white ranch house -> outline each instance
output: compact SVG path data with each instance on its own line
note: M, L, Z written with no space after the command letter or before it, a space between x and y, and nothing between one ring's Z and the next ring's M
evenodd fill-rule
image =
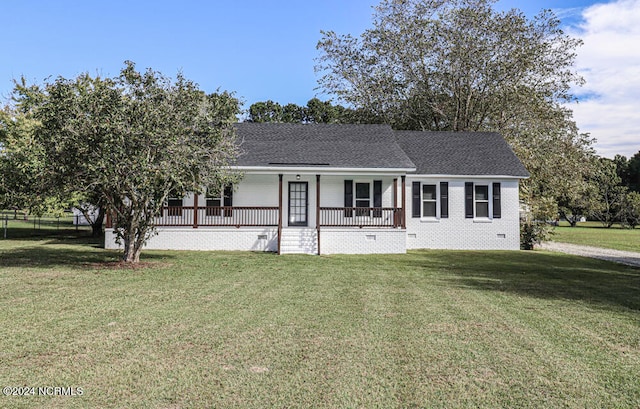
M387 125L369 125L240 123L236 126L243 153L237 161L237 169L245 175L239 184L227 187L219 196L195 195L170 199L157 223L159 234L151 238L146 249L271 251L281 253L336 254L405 253L407 249L433 248L444 249L495 249L514 250L519 248L519 181L530 175L500 135L495 133L471 133L394 131ZM113 229L107 219L106 248L117 248Z

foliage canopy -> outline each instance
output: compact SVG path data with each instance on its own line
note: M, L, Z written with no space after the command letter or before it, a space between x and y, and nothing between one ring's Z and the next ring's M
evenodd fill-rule
M97 203L113 212L116 235L124 244L124 261L138 262L142 246L154 231L154 220L170 195L198 192L207 187L217 189L235 178L230 169L237 155L234 129L232 125L239 110L238 99L226 92L207 95L179 73L174 81L150 69L139 73L132 62L126 62L119 76L114 78L101 78L83 74L74 79L58 78L41 86L17 85L15 95L17 106L38 120L34 135L46 158L44 175L47 183L94 197Z
M584 81L575 71L574 62L581 40L568 36L559 27L560 22L551 11L543 11L531 21L519 10L499 12L492 8L496 0L383 0L375 9L373 26L358 37L324 31L317 47L321 51L315 68L321 75L319 86L356 109L365 110L397 129L465 131L494 131L502 134L531 173L531 178L522 184L521 196L534 209L545 209L545 214L537 214L533 219L555 218L556 210L546 205L549 199L555 200L565 192L575 190L574 180L581 180L591 172L592 140L589 136L580 134L565 104L574 100L571 89Z

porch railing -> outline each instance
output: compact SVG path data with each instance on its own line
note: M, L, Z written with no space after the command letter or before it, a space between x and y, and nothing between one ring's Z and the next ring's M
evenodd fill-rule
M278 226L279 209L277 206L271 207L247 207L225 206L218 207L164 206L160 216L155 219L156 226L167 227L171 226L182 227L231 226L235 227L250 226ZM319 227L384 227L395 228L402 227L403 219L403 208L333 207L321 207L319 214L320 218ZM108 219L107 227L111 227Z
M402 226L402 208L388 208L338 207L320 207L320 221L319 225L322 227L391 227L395 228Z
M155 218L155 224L158 226L189 226L193 225L194 217L194 207L174 206L164 206L160 216Z
M183 206L177 207L167 206L163 208L161 215L155 219L156 226L190 226L194 227L205 226L232 226L236 227L247 226L278 226L278 207L238 207L234 206L210 207L203 207Z

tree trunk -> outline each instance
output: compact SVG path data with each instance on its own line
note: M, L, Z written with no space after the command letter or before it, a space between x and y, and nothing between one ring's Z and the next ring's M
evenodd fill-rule
M141 247L137 246L136 233L137 229L131 226L130 230L126 232L124 239L124 248L123 261L129 263L135 263L139 262Z
M145 238L147 237L148 227L142 223L143 227L139 227L141 224L137 222L132 222L130 226L129 230L125 229L125 234L123 238L124 248L123 261L129 263L138 263L140 260L140 255L146 241Z
M99 237L101 236L103 232L102 233L103 220L106 212L104 208L103 207L99 207L99 212L95 220L91 223L92 231L92 237Z
M141 248L136 248L134 245L133 248L131 252L127 255L127 257L124 261L128 263L139 263L140 260Z
M136 247L134 239L130 241L125 241L125 248L123 257L123 261L129 263L138 263L140 259L141 247Z
M105 214L105 210L102 206L98 206L98 214L94 220L89 212L89 208L80 205L77 207L81 212L86 220L92 228L92 237L97 237L101 236L102 232L103 221Z

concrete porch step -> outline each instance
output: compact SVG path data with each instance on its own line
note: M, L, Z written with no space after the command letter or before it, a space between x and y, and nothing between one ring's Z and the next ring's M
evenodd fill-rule
M317 254L317 234L316 229L310 228L283 228L280 240L280 254Z

